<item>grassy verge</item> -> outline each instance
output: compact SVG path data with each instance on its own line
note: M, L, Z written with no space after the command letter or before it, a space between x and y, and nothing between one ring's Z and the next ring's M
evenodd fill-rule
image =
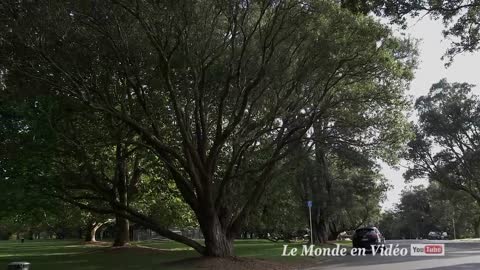
M350 240L343 240L339 241L335 241L334 244L338 244L343 246L352 247L352 241Z
M15 241L0 241L0 268L6 269L7 263L15 261L29 261L32 265L32 269L39 270L87 270L114 269L118 270L137 269L187 270L198 269L194 264L190 265L180 262L187 262L197 260L200 256L189 247L170 241L155 241L135 242L131 244L142 248L111 249L107 246L97 245L86 245L82 242L62 240L45 240L43 241L27 241L23 244ZM240 240L235 243L237 257L274 261L282 264L311 263L315 259L302 257L282 257L283 243L275 243L264 240ZM296 246L301 247L301 243L292 243L290 247Z

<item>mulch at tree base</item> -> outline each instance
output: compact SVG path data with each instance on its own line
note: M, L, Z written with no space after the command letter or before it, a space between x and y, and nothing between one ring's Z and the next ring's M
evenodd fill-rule
M313 261L297 262L284 262L282 263L268 260L240 257L229 257L225 258L205 257L195 257L197 258L182 259L171 261L164 264L167 266L185 267L187 269L210 270L291 270L295 270L304 269L314 265L319 262L312 260ZM127 252L130 254L167 254L173 251L143 246L131 245L120 247L112 247L97 249L90 252L107 253Z
M85 240L84 245L89 246L111 246L111 243L110 242L98 241L86 241Z

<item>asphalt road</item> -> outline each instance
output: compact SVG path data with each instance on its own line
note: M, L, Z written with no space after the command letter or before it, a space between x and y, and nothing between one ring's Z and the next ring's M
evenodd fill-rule
M445 243L445 256L429 257L412 256L408 255L404 257L382 256L377 255L375 256L370 255L357 257L352 256L340 257L328 257L323 260L322 266L306 269L309 270L323 270L327 269L336 270L425 270L429 269L436 270L480 270L480 241L444 241L422 240L390 240L385 244L398 244L402 248L408 248L410 254L410 244Z

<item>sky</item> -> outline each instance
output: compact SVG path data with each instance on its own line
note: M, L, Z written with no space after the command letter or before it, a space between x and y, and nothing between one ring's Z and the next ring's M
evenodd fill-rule
M445 39L442 34L443 26L442 22L433 20L426 16L420 20L418 18L410 20L409 27L403 31L405 34L419 41L418 47L419 51L419 63L415 73L415 77L410 86L409 94L415 99L420 96L427 94L431 85L444 77L450 82L466 82L480 86L480 68L477 67L480 62L480 52L476 53L466 53L456 56L453 63L447 69L445 66L446 61L440 60L449 46L449 40ZM382 167L382 172L389 181L393 188L387 192L387 198L383 205L383 210L391 209L399 202L401 191L408 186L423 184L428 186L428 181L424 180L417 180L411 183L405 184L402 175L405 171L406 162L402 162L399 169L395 169L383 164ZM476 87L474 91L480 95L480 87Z

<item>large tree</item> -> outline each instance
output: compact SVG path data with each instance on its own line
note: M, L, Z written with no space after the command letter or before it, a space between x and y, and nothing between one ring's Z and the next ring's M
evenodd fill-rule
M53 194L68 202L90 211L103 214L110 214L115 216L115 228L116 232L114 246L123 246L130 240L129 222L124 209L133 204L138 197L144 169L147 165L146 159L150 156L137 145L133 145L135 141L131 132L119 123L109 118L104 119L86 109L84 112L74 113L64 113L62 117L56 117L53 129L57 132L56 151L57 155L54 157L52 177L57 180L51 185L57 193ZM95 222L93 229L102 225ZM84 115L90 113L89 118Z
M81 227L86 231L90 231L91 224L107 218L100 215L92 215L75 208L54 196L54 190L51 184L51 173L54 166L53 162L58 153L54 151L58 142L48 125L44 113L39 109L45 100L33 100L29 99L9 100L2 100L0 107L0 167L0 202L2 206L1 215L3 224L10 224L4 229L12 233L17 233L18 238L22 233L25 237L32 238L42 232L46 232L52 237L62 238L66 235L77 237L76 229Z
M409 150L406 158L413 164L405 174L406 179L426 177L430 180L437 182L451 189L464 192L480 205L480 99L472 93L472 85L464 83L449 83L444 79L432 86L428 95L417 98L416 107L419 117L419 122L416 130L416 138L409 143Z
M305 161L306 165L297 177L297 183L303 203L308 200L313 200L312 214L313 238L315 244L324 243L330 240L335 240L341 231L353 230L363 225L374 224L380 213L380 205L388 188L386 180L379 172L379 168L373 164L360 166L349 163L332 153L324 154L320 160L317 155ZM309 217L307 211L305 216Z
M313 200L314 225L315 231L314 238L316 242L325 242L343 230L351 230L367 222L374 223L372 219L378 214L378 206L381 201L386 190L385 180L379 172L378 160L382 160L391 165L398 163L398 153L403 150L404 144L411 136L411 128L406 119L405 111L410 107L404 96L405 85L381 85L371 84L371 80L366 80L354 85L350 85L337 95L333 95L328 103L324 104L325 111L315 122L309 137L306 143L305 150L311 149L312 154L305 153L304 164L311 163L298 178L299 186L303 187L303 200ZM307 157L313 157L314 163Z
M205 246L169 230L154 220L125 204L116 211L130 219L156 230L159 234L186 244L205 255L226 256L233 254L233 241L246 217L252 212L272 180L277 164L289 153L288 145L303 138L324 110L324 105L332 97L359 83L384 87L404 85L411 77L412 53L407 43L392 37L391 32L368 17L354 15L334 4L323 1L178 1L77 1L55 2L5 1L0 4L0 14L5 22L1 30L2 48L7 69L7 84L16 92L55 95L86 105L98 112L121 121L137 134L148 148L155 153L161 166L169 172L184 200L194 212L205 238Z

